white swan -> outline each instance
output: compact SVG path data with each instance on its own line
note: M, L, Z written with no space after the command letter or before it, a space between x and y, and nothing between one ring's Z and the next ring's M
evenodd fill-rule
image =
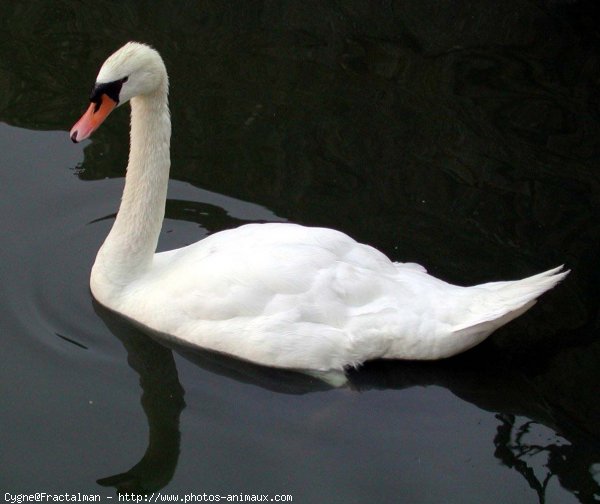
M338 371L374 358L399 359L440 359L460 353L483 341L494 330L531 308L537 297L567 276L560 267L519 281L489 283L471 287L459 287L429 276L422 266L392 262L380 252L335 230L276 223L247 225L220 232L184 248L155 254L164 214L170 162L170 126L167 71L159 54L147 45L130 42L109 57L100 70L90 98L92 104L70 132L74 143L89 137L115 107L131 100L130 154L122 201L114 225L99 251L89 281L93 295L102 304L149 329L190 345L213 350L264 365L315 372Z

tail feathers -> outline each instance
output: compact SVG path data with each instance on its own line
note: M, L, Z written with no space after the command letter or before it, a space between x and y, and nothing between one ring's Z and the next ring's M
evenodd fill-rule
M545 272L517 281L494 282L480 285L473 299L470 307L471 317L465 322L453 328L455 333L483 334L487 335L499 327L519 316L533 306L540 295L552 288L569 274L570 270L562 271L563 265Z

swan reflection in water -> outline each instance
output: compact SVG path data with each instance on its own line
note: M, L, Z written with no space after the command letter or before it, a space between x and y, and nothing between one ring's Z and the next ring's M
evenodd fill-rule
M528 379L499 361L497 355L492 359L471 359L468 354L450 360L427 363L388 361L369 362L358 370L349 372L347 388L357 391L393 389L399 390L417 386L440 386L480 409L496 413L498 425L493 441L495 457L504 465L518 472L536 494L540 503L544 502L548 485L555 475L563 488L569 491L582 502L594 502L600 494L600 488L591 471L597 461L598 450L590 436L580 432L568 421L557 418L557 414L540 396ZM179 380L173 350L157 342L122 318L94 302L94 308L109 329L126 347L129 365L139 376L142 389L141 403L149 425L148 446L142 458L126 472L98 479L100 485L114 488L120 493L144 494L159 491L170 482L175 472L180 451L180 415L185 407L184 390ZM304 374L264 367L211 352L175 348L178 353L203 369L279 393L290 394L303 394L331 389L330 385ZM535 431L544 431L544 444L540 443Z

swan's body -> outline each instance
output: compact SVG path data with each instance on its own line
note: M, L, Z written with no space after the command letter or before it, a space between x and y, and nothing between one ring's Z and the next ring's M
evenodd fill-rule
M132 100L130 156L122 202L115 222L95 261L90 282L92 293L99 302L151 330L187 344L217 351L264 365L315 371L341 370L373 358L412 359L440 359L462 352L483 341L491 332L527 310L543 292L551 288L567 274L556 269L520 281L491 283L467 288L452 285L431 276L419 265L395 263L372 247L360 244L339 231L288 224L253 224L217 233L189 246L162 253L155 253L164 214L170 159L170 124L168 106L168 78L159 53L144 45L130 42L110 57L103 65L92 93L90 109L72 129L71 138L76 142L88 137L117 104Z

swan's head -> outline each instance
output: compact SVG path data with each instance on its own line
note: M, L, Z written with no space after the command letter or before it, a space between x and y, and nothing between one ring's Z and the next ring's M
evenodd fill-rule
M150 95L159 91L166 93L168 88L168 79L165 67L162 59L156 50L144 44L133 42L129 42L114 53L105 61L100 70L90 96L90 106L78 122L71 129L70 135L73 142L79 142L89 137L102 123L114 108L137 96L144 95Z

